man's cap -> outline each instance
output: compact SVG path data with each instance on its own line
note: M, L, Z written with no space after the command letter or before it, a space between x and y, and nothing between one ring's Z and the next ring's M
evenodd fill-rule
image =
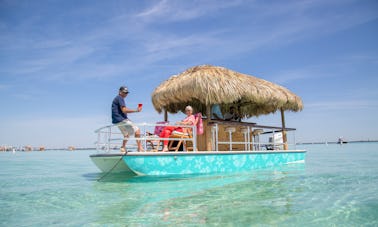
M125 93L129 93L128 88L125 86L121 86L119 90L121 92Z

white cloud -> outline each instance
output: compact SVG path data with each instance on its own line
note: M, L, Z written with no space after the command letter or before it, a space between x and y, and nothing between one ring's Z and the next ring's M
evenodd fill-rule
M58 33L50 35L48 39L38 36L27 38L21 35L30 30L29 27L38 26L38 18L25 23L13 34L9 31L5 33L9 44L16 38L17 45L1 45L5 50L9 46L24 49L29 47L36 52L31 58L22 58L17 66L3 68L3 72L21 74L30 74L43 71L47 73L68 68L83 68L74 64L80 61L89 60L87 64L106 72L115 70L111 64L96 61L97 57L112 53L111 46L123 44L117 48L128 50L133 57L126 60L126 65L136 68L161 62L163 60L187 57L194 54L206 57L212 52L210 59L226 58L264 48L273 48L278 45L284 45L301 39L320 35L349 27L376 18L376 14L365 8L355 13L342 9L334 13L325 13L320 16L307 13L313 9L324 9L341 5L341 2L315 1L280 3L282 2L269 3L254 1L194 1L185 1L175 2L163 0L139 12L119 11L105 20L96 27L83 28L81 33L58 37ZM205 31L188 28L187 32L175 33L166 32L154 29L153 24L169 23L186 20L218 18L216 13L222 10L232 13L234 9L244 8L246 14L249 10L249 16L235 26L223 26L221 22L218 26ZM78 77L84 76L84 78L97 77L99 73L76 73ZM49 73L59 77L64 77L70 74L58 73ZM228 18L219 18L223 21ZM139 19L144 18L144 22Z
M186 20L190 20L210 15L215 12L223 9L240 5L242 1L194 1L173 1L163 0L136 15L136 16L144 19L149 22L159 23L172 22Z
M167 14L168 11L169 13L169 8L168 1L164 0L163 1L159 1L159 2L148 9L142 12L137 15L139 17L151 17L155 15L159 15L159 16L163 14Z

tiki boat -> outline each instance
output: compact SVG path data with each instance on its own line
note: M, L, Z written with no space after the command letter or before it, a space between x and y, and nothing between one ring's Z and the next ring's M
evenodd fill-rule
M139 138L128 138L132 140L142 140L146 152L135 152L130 147L128 152L120 153L117 147L121 144L123 137L117 126L109 125L96 130L98 137L97 145L98 153L90 156L93 162L104 172L122 172L139 175L168 175L193 174L228 173L242 171L252 171L258 169L274 167L296 163L304 163L306 150L297 150L295 146L295 129L285 127L284 111L300 111L303 107L301 99L286 88L259 78L243 74L221 67L203 65L190 68L178 75L173 76L158 86L152 94L152 102L157 112L164 113L164 121L152 124L148 123L138 124L143 135ZM203 113L196 116L196 126L181 126L185 133L173 133L169 139L169 152L162 152L162 141L158 135L159 129L170 124L168 120L168 113L174 114L184 110L187 105L192 105L194 112ZM217 120L211 119L211 110L213 105L219 105L222 111L226 112L231 106L235 107L242 119L281 111L282 126L268 126L250 122Z

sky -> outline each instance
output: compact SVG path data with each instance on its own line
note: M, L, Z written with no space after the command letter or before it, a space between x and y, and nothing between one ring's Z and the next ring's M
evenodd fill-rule
M111 103L121 85L128 86L130 93L126 99L127 106L132 108L139 103L144 103L142 112L128 115L135 122L155 122L163 119L163 115L156 112L151 103L151 94L158 85L173 75L178 74L193 66L207 64L225 67L238 72L255 76L284 86L302 98L304 109L300 112L289 112L285 114L287 127L297 128L296 137L297 142L335 141L340 137L349 140L378 140L378 15L378 0L303 0L299 1L235 0L191 0L161 0L149 1L111 0L107 1L93 0L65 0L37 1L0 0L0 145L60 147L93 147L96 139L95 129L111 124ZM281 125L281 119L278 113L256 117L246 120L267 125ZM169 115L171 121L183 118L183 114Z

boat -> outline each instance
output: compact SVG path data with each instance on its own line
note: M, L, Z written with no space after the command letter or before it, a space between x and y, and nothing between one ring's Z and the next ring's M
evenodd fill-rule
M344 144L349 142L345 140L344 141L343 137L339 137L337 143L338 144Z
M123 172L128 174L158 176L193 174L221 174L248 171L305 162L306 151L296 149L295 136L295 128L289 128L285 126L284 110L299 111L303 108L301 99L285 88L261 79L236 72L222 67L204 65L190 68L177 76L173 76L157 87L152 94L152 102L158 113L164 112L164 123L138 123L142 136L138 138L130 138L128 144L132 144L133 139L143 141L145 152L138 152L130 146L124 154L114 149L124 140L122 135L115 125L107 125L95 131L98 136L97 145L98 153L90 155L91 159L98 168L105 173L114 172ZM161 142L158 136L150 134L158 127L169 125L168 113L176 113L184 110L186 105L190 105L198 112L204 113L201 117L203 124L203 134L199 133L197 126L180 126L188 128L188 134L184 136L173 136L168 139L170 143L182 144L173 148L168 152L163 152L158 149ZM231 106L237 106L240 115L245 119L263 114L273 113L280 109L282 126L268 126L246 121L233 121L215 120L211 118L211 107L216 104L220 105L223 112ZM212 90L204 82L212 84ZM193 92L193 85L197 90ZM226 89L230 86L234 89Z

